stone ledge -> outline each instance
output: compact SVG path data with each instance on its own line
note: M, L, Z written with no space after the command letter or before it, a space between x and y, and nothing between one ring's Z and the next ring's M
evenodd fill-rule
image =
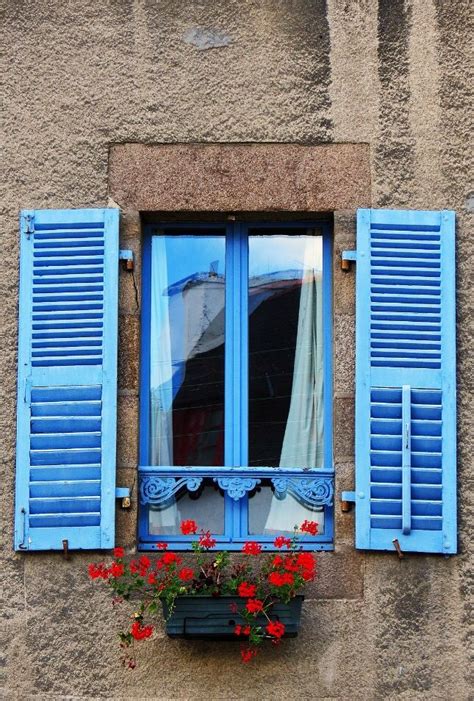
M167 144L151 145L136 143L112 145L109 154L109 195L126 210L187 212L268 211L308 212L348 210L371 205L370 157L368 144L343 144L303 145L283 143L253 144Z

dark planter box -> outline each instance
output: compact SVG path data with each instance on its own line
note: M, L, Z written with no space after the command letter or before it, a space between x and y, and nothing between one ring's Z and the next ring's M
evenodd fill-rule
M217 597L197 596L185 596L176 598L173 612L169 618L169 609L164 601L163 608L166 624L166 632L169 637L176 638L205 639L222 639L233 640L242 642L243 638L235 635L234 630L236 625L245 623L238 613L232 613L231 604L235 603L240 609L245 606L246 600L240 597L228 596ZM287 604L276 602L268 612L272 620L277 620L285 624L285 632L284 637L296 637L298 633L302 604L304 596L298 595ZM264 627L268 622L264 616L258 616L256 622Z

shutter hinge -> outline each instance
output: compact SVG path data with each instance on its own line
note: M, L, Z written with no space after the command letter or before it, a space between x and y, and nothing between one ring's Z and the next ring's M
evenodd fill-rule
M134 255L132 250L128 249L119 249L119 260L123 261L123 266L125 270L130 270L130 271L134 269Z
M355 263L357 260L357 252L354 250L346 250L341 252L341 269L344 271L350 271L351 267L351 263Z
M125 509L131 507L131 502L130 489L127 487L117 487L115 490L115 499L121 499L121 507Z
M341 504L341 509L344 513L350 511L352 502L354 504L356 500L355 491L342 491L340 496Z
M30 235L34 233L34 215L30 214L28 214L24 216L24 231L28 238L29 238Z

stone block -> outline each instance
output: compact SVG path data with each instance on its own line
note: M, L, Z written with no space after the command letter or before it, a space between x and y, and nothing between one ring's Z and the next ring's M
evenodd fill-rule
M129 508L122 508L120 498L116 502L116 535L115 542L126 549L127 554L135 552L136 548L138 529L138 502L139 498L138 483L138 474L136 469L128 468L127 469L119 468L117 471L116 483L118 487L129 487L131 494L131 504Z
M121 212L120 223L120 240L122 248L132 245L133 240L139 243L141 240L141 232L142 230L140 212L128 209Z
M352 263L350 268L347 272L341 269L341 255L344 250L352 250L356 247L343 240L335 240L333 252L333 306L335 315L355 315L355 264Z
M334 388L335 392L345 395L352 394L355 390L355 317L347 314L337 314L334 318L334 323L333 327L334 335L334 350L333 354L334 362Z
M335 461L344 462L352 460L354 456L355 446L355 435L354 431L355 409L354 398L350 396L339 396L335 395L333 406L334 419L333 423L334 429L333 443L334 447L333 451Z
M171 144L151 145L134 143L113 145L110 151L109 187L111 195L122 207L143 211L322 211L345 210L367 205L371 202L369 152L366 144L301 145L295 144Z
M120 263L119 286L119 311L123 313L134 314L139 314L141 306L141 248L140 241L135 239L125 241L122 247L132 250L134 255L134 266L133 270L126 270L123 262Z
M119 389L124 389L138 391L139 383L140 349L140 320L138 316L121 314L119 318L119 334L118 357L118 385Z
M119 395L118 400L117 433L117 466L122 467L135 468L138 463L138 434L139 408L138 397L131 395Z

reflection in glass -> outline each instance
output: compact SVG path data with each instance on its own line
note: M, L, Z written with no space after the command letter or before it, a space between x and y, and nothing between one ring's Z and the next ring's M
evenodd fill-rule
M194 235L160 235L152 237L150 371L150 465L223 465L224 456L224 365L225 241L224 236Z
M322 237L317 235L258 235L249 238L249 466L275 466L297 468L322 468L323 450L323 360L322 307Z
M311 507L292 495L288 494L283 498L275 496L270 480L264 480L249 497L249 535L268 535L293 533L294 526L300 526L305 519L319 523L318 536L324 533L324 509L320 507Z
M210 479L203 481L201 488L195 492L189 492L185 486L174 496L164 503L159 505L149 505L149 535L181 535L180 524L182 520L193 519L216 535L224 533L224 496L215 483Z

